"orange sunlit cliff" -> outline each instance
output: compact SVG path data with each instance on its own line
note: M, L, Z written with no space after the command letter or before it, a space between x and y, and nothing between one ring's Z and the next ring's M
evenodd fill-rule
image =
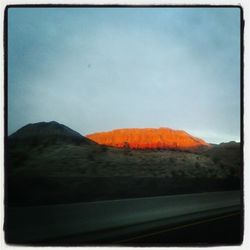
M112 131L106 132L102 132L86 135L86 137L94 141L99 144L109 146L115 147L122 148L126 147L134 149L178 149L185 150L211 146L203 140L195 137L189 134L184 131L165 128L153 129L155 128L145 128L141 129L137 128L128 128L126 129L117 129Z

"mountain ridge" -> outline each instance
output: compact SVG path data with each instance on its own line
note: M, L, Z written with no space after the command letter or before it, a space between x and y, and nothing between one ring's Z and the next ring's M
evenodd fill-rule
M41 123L29 124L8 137L7 144L6 173L8 189L6 197L7 203L15 206L42 205L115 199L131 198L158 195L175 194L236 189L240 187L242 167L242 144L230 142L215 146L207 147L203 150L133 150L129 148L118 148L103 146L93 142L63 125L55 122Z
M115 129L110 131L87 134L86 137L94 141L99 144L109 146L120 148L124 148L128 147L132 149L178 149L183 150L188 149L192 149L204 147L211 147L211 145L201 139L196 137L189 134L183 130L174 130L174 129L159 127L161 128L131 128Z

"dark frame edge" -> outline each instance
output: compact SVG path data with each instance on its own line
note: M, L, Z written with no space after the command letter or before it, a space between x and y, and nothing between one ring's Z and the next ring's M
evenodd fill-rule
M140 4L134 5L136 4L12 4L6 5L4 9L3 38L4 78L4 148L4 216L4 222L3 226L5 241L6 244L11 245L7 240L7 233L5 230L7 206L7 197L6 193L8 192L7 187L8 180L7 175L7 157L8 149L7 151L8 137L8 10L12 8L42 8L40 7L49 8L91 8L89 7L98 8L122 8L126 7L133 8L158 8L162 7L175 8L238 8L240 11L240 115L240 132L241 154L242 163L241 184L241 192L242 190L241 199L241 221L242 219L241 228L241 240L238 245L242 245L244 238L244 220L245 216L244 211L245 204L244 199L244 134L244 30L245 24L243 6L239 3L239 4L230 5L200 4ZM189 245L194 247L205 246L227 246L223 244L219 245L217 244L213 245L199 244Z
M52 3L50 4L10 4L5 7L8 8L42 8L40 7L49 8L80 8L86 7L107 8L112 8L110 7L117 8L127 7L134 8L157 8L161 7L178 8L240 8L242 11L242 6L239 4L223 4L225 5L217 4L169 4L171 3L165 4L156 4L158 3L152 4L121 4L110 4L106 3L102 4L90 4L86 3L80 4L69 4L71 3L61 4Z
M240 115L241 113L240 120L240 132L241 152L242 167L241 176L241 188L242 192L241 197L241 238L240 246L243 242L244 238L244 232L245 224L244 226L245 218L245 212L244 207L245 209L244 194L245 192L244 187L244 180L245 182L244 175L244 166L245 168L244 159L244 30L245 24L243 7L239 4L238 7L240 11Z
M4 222L3 226L5 242L7 245L7 233L5 229L6 228L7 218L6 213L7 215L7 196L8 188L7 167L7 161L8 149L7 145L8 141L8 12L9 6L7 5L4 10L3 34L3 47L4 67L4 108L3 106L4 114L4 159L3 157L4 165L4 194L3 198L4 206Z

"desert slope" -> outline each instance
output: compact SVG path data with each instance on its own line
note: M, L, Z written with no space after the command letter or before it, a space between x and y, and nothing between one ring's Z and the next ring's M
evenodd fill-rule
M210 145L203 140L195 137L181 130L176 130L168 128L157 128L159 129L151 128L142 128L144 129L136 128L128 128L124 129L118 129L106 132L94 133L85 136L99 144L109 146L121 148L127 147L133 149L176 149L180 150L193 149L203 147L209 147Z
M203 150L186 151L178 150L135 150L127 148L120 148L101 146L62 124L55 122L41 122L27 125L8 137L6 152L5 170L7 186L5 200L6 204L16 206L41 205L103 200L143 197L186 193L231 190L240 188L242 168L242 145L238 143L227 143L207 147Z

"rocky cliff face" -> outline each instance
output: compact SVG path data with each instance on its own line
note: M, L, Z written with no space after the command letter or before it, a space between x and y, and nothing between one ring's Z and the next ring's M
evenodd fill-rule
M202 147L209 147L210 145L201 139L195 137L189 134L184 131L165 128L153 129L155 128L145 128L141 129L137 128L131 129L119 129L107 132L103 132L86 135L86 137L94 141L99 144L121 148L127 147L134 149L178 149L183 150L194 149Z

